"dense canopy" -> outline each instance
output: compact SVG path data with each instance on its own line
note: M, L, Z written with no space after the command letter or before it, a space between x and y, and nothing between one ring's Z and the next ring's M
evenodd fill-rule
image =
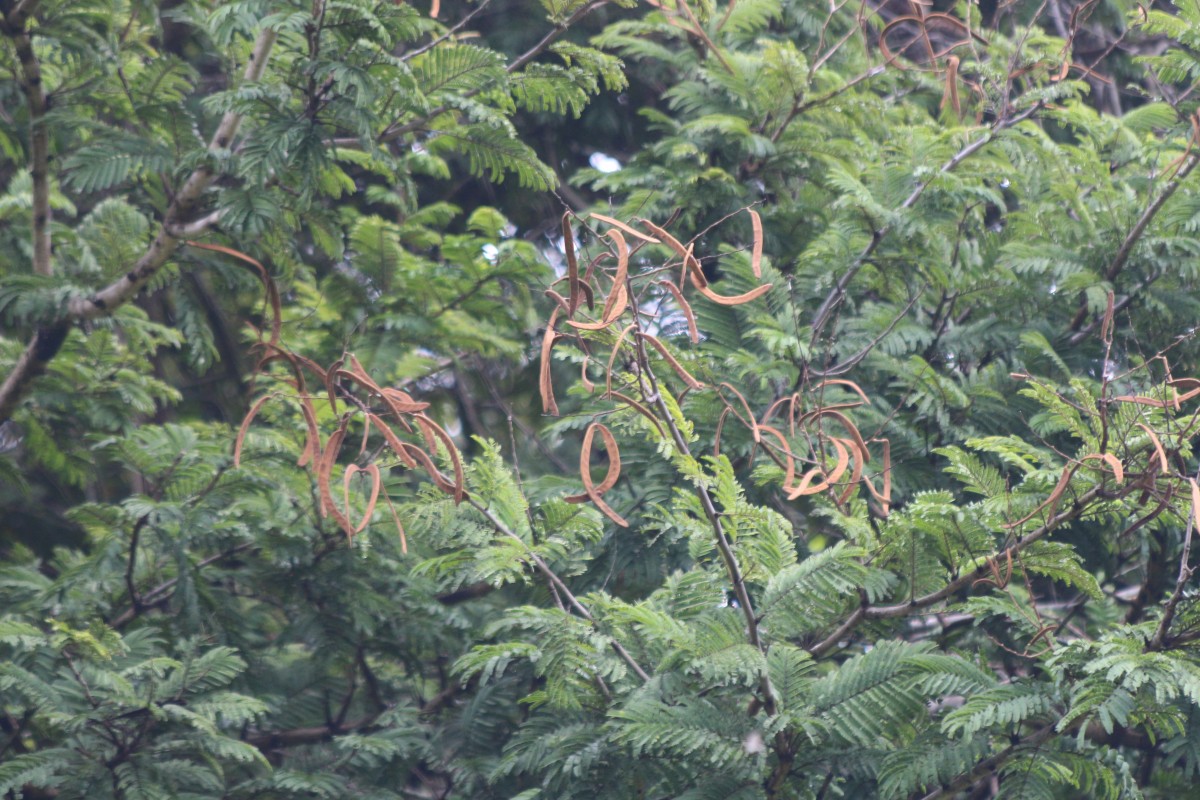
M1200 620L1193 541L1200 514L1200 346L1200 5L1114 1L492 0L414 4L373 0L0 0L0 798L26 799L601 798L1171 798L1191 796L1200 777Z

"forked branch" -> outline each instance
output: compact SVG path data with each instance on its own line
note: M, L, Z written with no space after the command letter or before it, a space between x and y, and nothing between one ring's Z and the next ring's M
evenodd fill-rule
M8 420L32 382L58 353L73 323L108 315L134 297L163 267L182 241L176 234L182 224L191 236L202 232L186 220L217 176L211 166L205 165L195 170L176 194L152 243L129 271L113 282L87 297L75 297L68 305L65 315L53 324L38 329L0 388L0 421ZM276 38L275 30L264 29L256 39L243 75L243 82L253 82L261 78ZM224 115L209 144L211 151L228 148L240 127L242 115L230 110ZM206 219L215 222L217 217L210 215Z

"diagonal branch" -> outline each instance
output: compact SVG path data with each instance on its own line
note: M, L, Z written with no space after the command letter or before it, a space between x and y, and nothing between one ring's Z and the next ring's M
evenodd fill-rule
M1124 268L1135 246L1142 237L1150 223L1191 172L1200 164L1200 155L1193 155L1142 214L1126 236L1120 247L1105 271L1104 278L1109 283L1115 280ZM1087 299L1081 298L1079 308L1070 325L1070 331L1078 332L1088 317ZM1076 343L1076 338L1072 337L1072 344Z
M1140 294L1146 288L1165 275L1165 272L1156 272L1130 290L1128 294L1114 304L1114 313L1119 313L1129 306ZM1103 322L1105 315L1101 315L1073 333L1068 340L1071 345L1077 345L1093 333Z
M1196 507L1200 491L1196 489L1196 479L1191 479L1193 504L1186 527L1184 542L1180 558L1177 582L1173 592L1164 608L1161 620L1153 636L1146 646L1147 651L1162 650L1166 644L1169 631L1185 589L1196 570L1190 566L1195 521L1200 512Z
M834 310L844 297L849 284L870 258L891 230L891 226L886 224L872 232L871 240L830 291L814 315L810 346L814 346L824 328L828 323ZM1025 111L997 122L986 134L967 145L942 165L938 172L917 186L897 210L911 209L937 177L941 174L950 172L968 158L993 141L1000 132L1029 118L1044 106L1040 100Z
M12 8L4 13L7 22L18 27L23 26L25 22L36 10L42 0L20 0L12 4Z
M595 628L599 629L598 623L587 607L582 604L561 579L537 553L515 532L494 514L489 507L473 499L468 499L468 503L487 519L497 532L523 545L537 569L544 575L554 589L562 594L574 610ZM609 636L609 643L614 651L644 683L648 683L650 678L624 646L615 637Z
M184 222L217 176L211 166L205 165L195 170L176 194L151 245L126 274L90 296L72 298L62 320L38 329L0 388L0 422L8 419L34 379L45 371L47 365L57 354L73 323L105 316L133 298L159 271L175 251L182 240L174 235L182 224L191 235L195 235L194 225ZM260 79L277 36L274 30L264 29L256 39L242 79L248 83ZM230 110L224 115L209 144L209 150L228 149L242 121L242 115ZM215 216L205 217L215 222Z

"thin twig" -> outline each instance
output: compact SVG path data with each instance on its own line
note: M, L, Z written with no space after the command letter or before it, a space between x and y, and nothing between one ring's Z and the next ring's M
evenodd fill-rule
M842 375L848 372L859 363L893 331L900 321L906 317L908 313L923 294L928 287L926 283L913 297L899 314L895 316L889 324L882 332L856 353L845 361L825 370L810 369L808 375L819 378L828 378Z
M499 533L523 545L537 569L545 576L555 590L561 593L576 612L594 627L599 629L597 621L588 609L584 606L559 577L537 553L516 533L494 514L489 507L472 498L468 498L467 502L486 518ZM615 637L608 636L612 648L617 654L643 682L650 682L650 677Z
M1148 277L1131 290L1128 294L1114 304L1114 314L1119 313L1129 306L1138 295L1142 291L1150 286L1166 273L1158 272ZM1072 345L1077 345L1091 335L1103 323L1103 316L1095 318L1085 326L1071 335L1068 341Z
M707 519L713 531L715 541L731 582L735 597L746 621L746 632L750 644L759 650L766 652L760 634L758 621L739 565L710 492L705 485L697 485L696 492ZM684 455L691 457L691 452L686 439L677 425L664 398L646 352L641 317L634 303L634 324L639 335L634 337L641 390L645 401L656 408L670 433L675 447ZM776 708L775 699L767 679L764 674L759 683L764 708L769 715L774 715ZM632 281L628 278L627 290L633 295Z
M149 520L149 514L143 514L135 523L132 531L129 549L129 554L125 574L125 583L135 615L141 612L143 606L141 597L137 591L135 580L135 576L137 553L140 543L140 533Z
M115 629L119 629L138 617L143 612L161 603L167 599L167 594L180 580L176 577L167 580L141 595L140 608L136 605L130 607L113 619L108 625ZM225 551L210 556L196 563L193 569L198 570L249 549L255 545L250 542L245 542Z
M492 0L482 0L479 4L458 22L444 33L425 44L411 51L406 52L401 56L401 60L406 62L432 49L443 42L451 38L489 5Z

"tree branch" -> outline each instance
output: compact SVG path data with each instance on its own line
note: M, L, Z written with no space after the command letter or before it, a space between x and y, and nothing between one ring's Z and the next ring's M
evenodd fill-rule
M1146 646L1146 651L1154 651L1163 649L1171 625L1174 619L1178 605L1182 598L1186 585L1194 574L1194 570L1190 565L1190 560L1195 522L1198 511L1193 505L1188 518L1182 552L1180 556L1179 569L1176 585L1173 592L1164 608L1161 620L1153 636Z
M328 741L338 735L359 731L374 724L382 712L371 714L353 721L340 724L331 722L324 725L254 733L244 736L243 741L265 752L282 748L323 742Z
M589 610L584 606L559 577L527 543L492 512L490 508L470 497L467 502L486 518L499 533L522 544L536 567L544 575L554 588L564 596L574 610L594 627L598 627L596 620ZM643 682L650 682L650 677L616 638L609 636L610 645L618 655Z
M813 319L810 346L814 346L831 316L834 309L843 298L849 284L892 229L886 224L873 232L871 240L838 281L817 310ZM1043 103L1039 101L1025 111L997 122L985 135L967 145L942 165L938 173L919 184L897 209L906 210L912 208L938 175L950 172L966 159L994 140L998 133L1027 119L1043 107Z
M140 598L140 603L136 603L113 619L108 625L115 629L119 629L138 617L144 611L162 603L168 599L168 593L178 582L179 578L171 578L142 594ZM208 557L196 563L194 569L199 570L214 563L237 554L253 547L253 543L247 542Z
M832 648L864 620L893 618L907 616L915 611L931 606L946 599L980 579L991 575L991 567L988 562L967 573L963 574L940 589L899 604L880 606L860 605L829 637L806 649L816 658ZM1101 496L1104 489L1103 484L1097 485L1080 495L1069 509L1053 516L1044 524L996 555L994 559L1001 560L1013 557L1063 524L1076 518L1084 512L1091 501Z
M25 26L37 3L31 1L17 4L3 19L3 32L13 40L20 69L19 81L25 95L30 115L30 171L32 187L32 225L33 269L35 274L47 276L52 274L50 227L52 216L49 187L49 131L44 119L49 103L42 80L40 65L33 48L31 36Z
M12 5L14 6L5 14L6 22L15 26L23 26L27 19L33 15L40 4L41 0L20 0Z
M149 513L138 518L133 528L129 549L129 556L125 572L125 584L130 597L131 609L134 615L140 614L143 608L142 596L137 591L135 579L137 552L140 545L140 535L142 530L149 521Z
M0 388L0 422L8 419L34 378L43 373L47 365L57 354L73 323L108 315L121 305L133 298L141 289L164 265L181 242L172 233L186 218L217 176L210 166L204 165L195 170L175 196L152 243L128 273L89 297L76 297L69 302L64 319L37 331ZM256 40L243 74L243 80L248 82L260 80L276 37L275 30L264 29ZM241 124L242 116L231 110L224 115L210 142L209 150L227 149Z
M1114 314L1119 313L1129 306L1139 293L1161 278L1166 273L1158 272L1148 277L1131 290L1128 294L1114 304ZM1071 345L1077 345L1093 333L1103 322L1104 314L1095 318L1085 326L1073 333L1068 340Z
M1191 172L1200 164L1200 155L1193 155L1151 204L1144 211L1127 235L1105 271L1105 280L1111 283L1122 271L1136 244L1141 239L1150 223ZM1085 298L1081 298L1079 309L1072 321L1070 329L1077 332L1087 319L1087 306ZM1075 343L1074 336L1071 343Z

